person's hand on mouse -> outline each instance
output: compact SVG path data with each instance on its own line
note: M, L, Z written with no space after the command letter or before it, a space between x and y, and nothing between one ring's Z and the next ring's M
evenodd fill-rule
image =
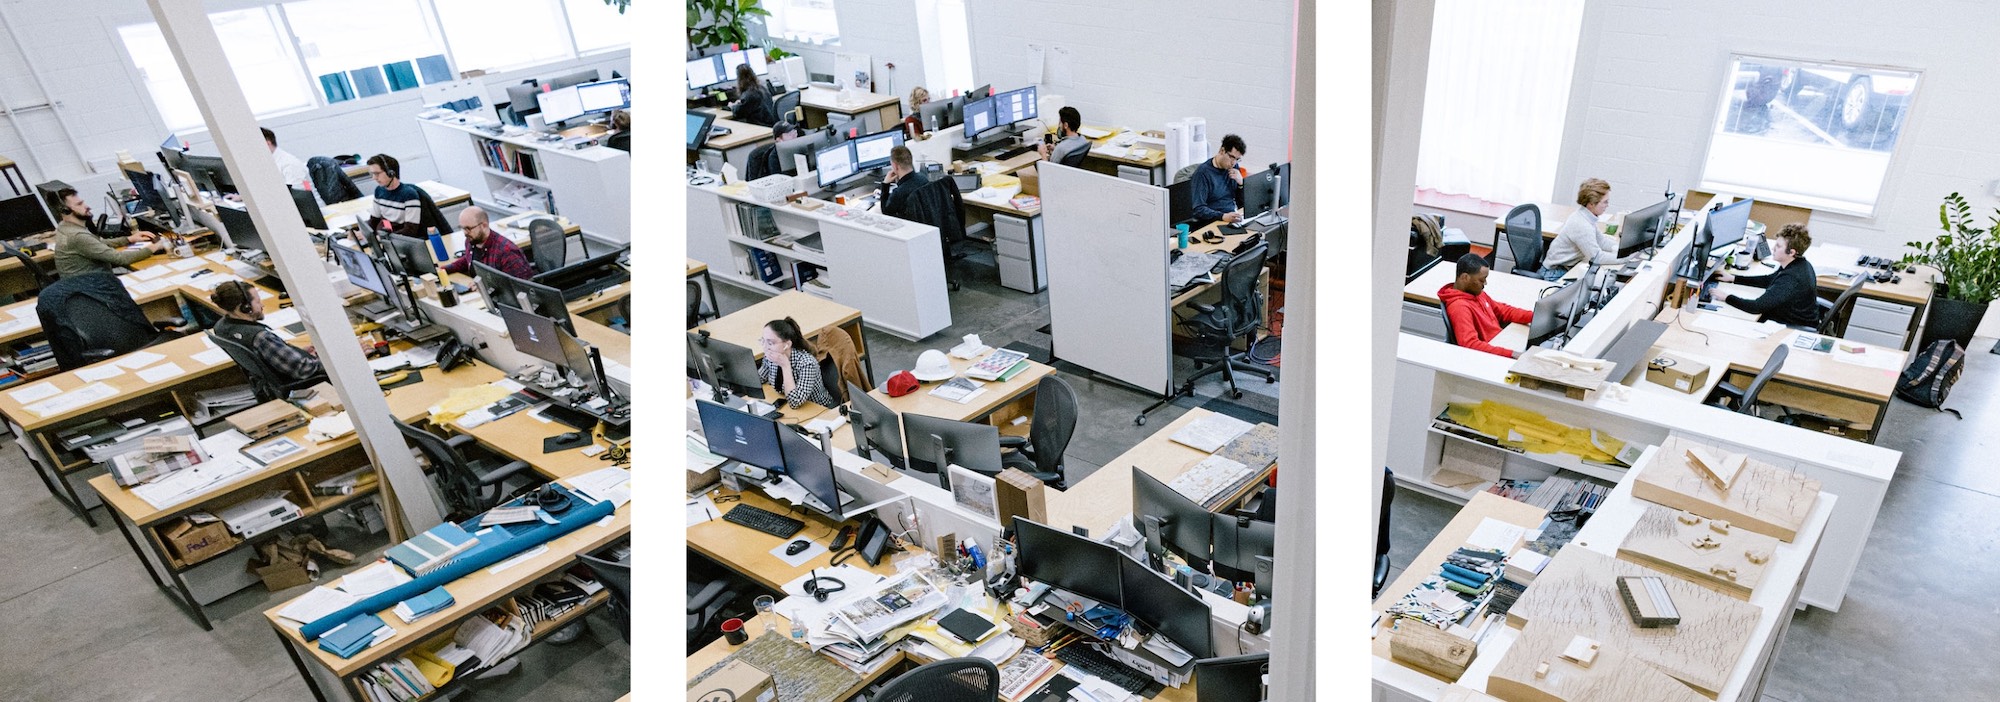
M1244 218L1242 212L1240 210L1227 213L1222 216L1222 221L1228 224L1235 224L1241 222Z

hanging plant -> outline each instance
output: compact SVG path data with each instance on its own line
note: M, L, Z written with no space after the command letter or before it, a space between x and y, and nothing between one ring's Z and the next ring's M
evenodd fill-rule
M605 4L616 8L619 14L623 15L629 7L631 0L604 0Z

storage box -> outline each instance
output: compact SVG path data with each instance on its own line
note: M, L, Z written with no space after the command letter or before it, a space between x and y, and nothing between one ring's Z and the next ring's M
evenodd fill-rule
M1018 171L1014 175L1019 179L1021 195L1039 196L1039 179L1036 167L1031 166Z
M308 420L306 414L285 400L273 400L229 416L226 420L229 425L254 440L281 433L305 424Z
M1646 381L1685 393L1695 393L1705 386L1710 370L1706 364L1669 352L1663 352L1647 362Z
M771 175L747 183L748 194L753 198L766 203L781 203L793 189L793 177L780 173Z
M199 523L184 517L159 531L159 535L171 553L184 563L190 564L204 560L225 550L240 540L229 533L224 523L219 520Z
M735 661L688 688L688 701L693 702L708 702L712 700L732 700L738 702L772 702L776 700L776 695L770 675L744 662Z
M1015 517L1023 517L1041 523L1046 523L1045 483L1018 469L1008 468L997 475L995 482L996 500L998 504L999 521L1003 528L1011 526Z

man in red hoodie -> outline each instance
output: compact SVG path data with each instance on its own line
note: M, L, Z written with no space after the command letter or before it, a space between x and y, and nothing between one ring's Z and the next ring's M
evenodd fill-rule
M1456 345L1511 358L1516 353L1490 343L1508 323L1528 324L1533 321L1533 312L1499 303L1484 293L1484 287L1491 269L1479 255L1467 253L1457 261L1456 281L1439 289L1438 296L1450 320Z

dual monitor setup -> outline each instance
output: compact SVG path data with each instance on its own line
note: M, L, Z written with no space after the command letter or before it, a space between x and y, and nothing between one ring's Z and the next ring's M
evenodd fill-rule
M1119 552L1114 546L1032 521L1023 517L1014 518L1017 566L1016 573L1021 577L1124 612L1198 659L1215 656L1210 608L1200 596L1182 588L1145 565Z
M764 50L752 48L725 52L688 60L686 67L687 88L691 91L699 91L720 86L732 85L736 79L738 67L747 64L751 66L755 74L761 78L768 75L769 67Z
M221 196L238 194L239 190L221 157L194 155L174 146L163 145L157 156L169 174L177 172L185 173L196 189ZM247 208L237 203L217 199L215 212L232 246L239 249L266 250L266 245ZM127 204L128 211L135 207L151 209L177 218L176 209L166 201L172 191L164 186L163 179L149 172L128 170L127 175L137 197L136 204ZM310 229L324 230L329 227L314 193L291 186L288 192L303 224Z
M709 451L750 468L753 477L775 478L785 475L801 486L809 497L807 507L838 523L852 516L844 514L834 463L828 450L776 420L705 400L697 400L699 418Z
M1581 278L1548 290L1535 302L1528 343L1531 347L1558 343L1572 336L1590 321L1596 310L1609 302L1616 290L1616 271L1601 270L1597 264L1591 264ZM1657 248L1672 224L1674 197L1669 197L1627 214L1618 233L1618 256L1627 257ZM1741 239L1740 226L1736 239Z
M630 107L630 82L614 74L612 79L599 81L597 69L589 69L541 81L529 80L506 88L509 109L513 114L512 123L525 126L528 115L540 115L544 123L553 129L562 123Z
M924 130L934 132L963 124L965 129L963 149L977 148L991 142L992 138L1018 123L1039 118L1038 88L1031 86L995 94L989 84L953 97L933 100L919 106L917 116Z
M1133 468L1133 518L1146 540L1146 549L1153 557L1177 556L1195 570L1211 572L1233 582L1254 581L1259 597L1271 596L1276 529L1273 522L1212 512L1151 475Z

